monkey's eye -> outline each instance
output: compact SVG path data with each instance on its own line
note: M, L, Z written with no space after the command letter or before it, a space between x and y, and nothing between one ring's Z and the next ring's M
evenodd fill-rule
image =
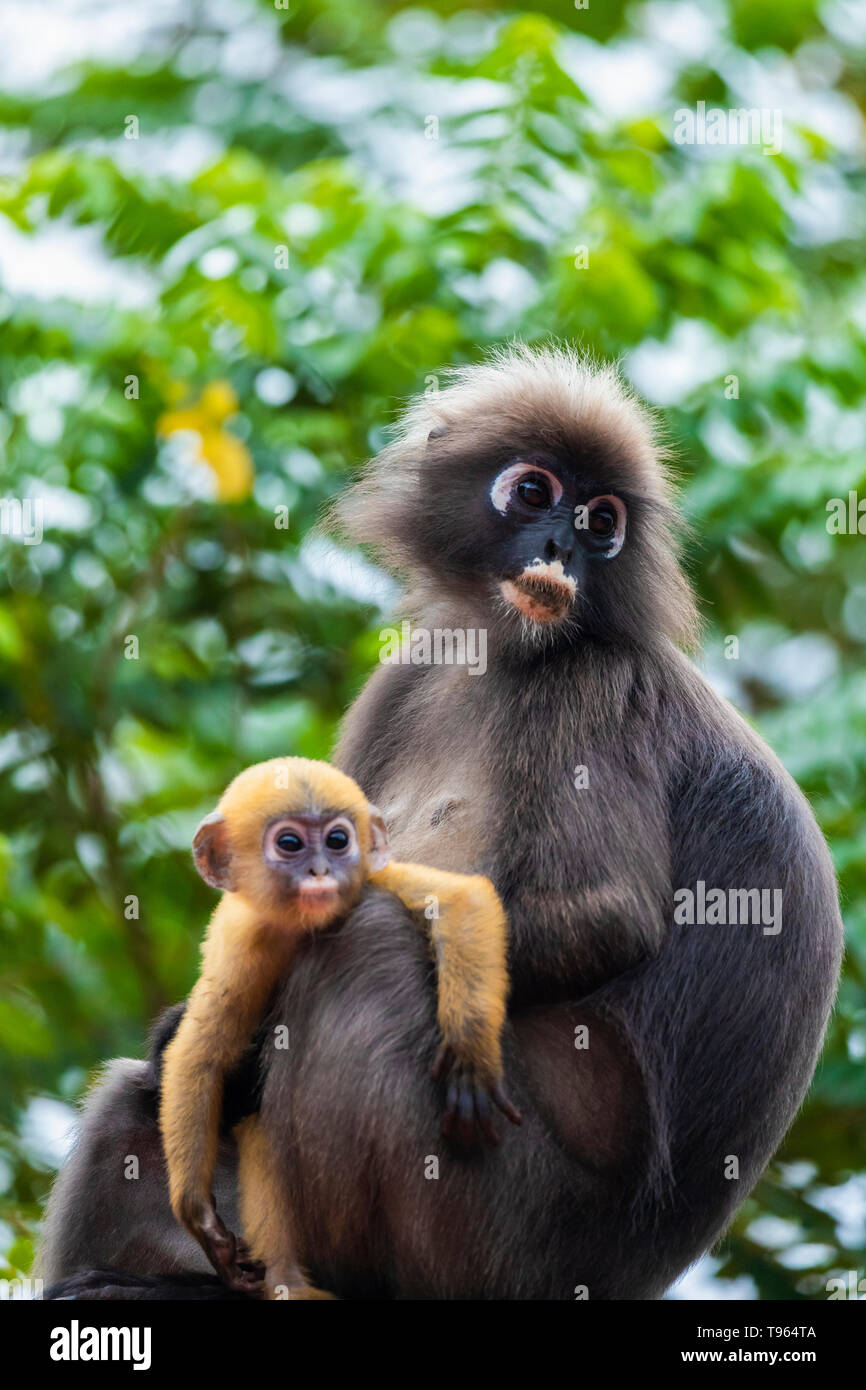
M294 831L284 830L277 835L275 842L278 849L285 853L295 853L304 848L303 841L299 835Z
M499 514L505 515L511 505L517 502L534 510L548 509L559 504L563 494L563 485L553 473L524 461L519 461L506 467L494 480L490 493L490 499Z
M328 833L325 841L326 847L331 850L338 852L345 850L349 844L349 836L346 830L340 827L336 827Z
M603 503L590 512L588 523L589 530L594 534L603 538L611 537L616 529L617 519L615 511L609 504Z
M549 508L551 503L550 491L545 478L540 475L530 475L517 483L515 490L516 496L527 505L536 509L542 509Z
M611 559L619 553L625 540L627 513L624 501L612 495L605 495L575 507L575 527L582 539L586 549L598 558Z

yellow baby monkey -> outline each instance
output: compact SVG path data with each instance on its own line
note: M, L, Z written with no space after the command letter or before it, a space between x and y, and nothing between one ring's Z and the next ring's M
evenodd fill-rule
M299 758L279 758L246 769L229 785L216 811L204 819L194 838L195 865L206 882L223 892L204 941L202 970L163 1062L160 1117L172 1208L229 1287L252 1293L283 1287L291 1298L328 1297L311 1288L292 1256L291 1223L283 1180L263 1128L254 1115L237 1127L241 1213L245 1243L227 1229L216 1210L211 1192L225 1077L250 1041L277 984L291 971L293 954L303 936L340 923L358 905L368 885L394 893L412 912L421 913L433 895L438 903L435 950L438 973L438 1021L442 1040L432 1074L449 1078L442 1130L467 1144L479 1134L493 1144L492 1104L518 1125L520 1116L502 1089L501 1035L508 989L506 916L490 880L390 861L384 821L353 780L330 765Z

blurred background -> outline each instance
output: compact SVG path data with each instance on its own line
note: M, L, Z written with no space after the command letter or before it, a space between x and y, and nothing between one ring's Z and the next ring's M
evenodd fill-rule
M188 849L195 824L240 765L279 753L327 756L337 721L374 663L392 587L369 563L310 534L323 503L385 438L401 398L437 386L440 370L512 335L535 341L552 332L613 358L665 419L695 534L690 566L707 615L703 667L764 734L808 794L831 844L842 886L850 952L839 1004L815 1087L783 1150L720 1248L681 1283L675 1297L826 1298L826 1279L866 1265L866 537L828 533L826 502L866 486L866 276L863 263L866 10L846 0L590 0L588 8L558 0L521 11L473 0L407 8L381 0L156 0L139 7L122 0L4 0L0 28L0 496L30 502L42 543L27 543L9 510L0 537L0 1275L27 1272L42 1202L71 1134L75 1102L102 1058L142 1050L147 1020L190 988L212 895L194 874ZM780 153L761 143L677 143L678 110L756 108L784 121Z

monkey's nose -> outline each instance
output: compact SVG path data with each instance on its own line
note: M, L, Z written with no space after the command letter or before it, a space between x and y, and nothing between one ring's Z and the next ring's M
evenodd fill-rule
M552 538L546 542L544 549L544 558L547 563L558 561L565 565L571 560L573 553L573 547L562 545Z
M316 877L323 877L328 875L329 871L329 867L328 862L325 857L321 855L316 855L310 864L309 873Z

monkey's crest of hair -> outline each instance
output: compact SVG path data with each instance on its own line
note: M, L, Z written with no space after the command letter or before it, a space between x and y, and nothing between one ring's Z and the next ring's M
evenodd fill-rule
M436 505L436 472L452 480L478 478L478 496L487 496L483 484L509 459L533 447L550 452L579 474L583 466L629 503L629 537L622 555L605 567L603 583L614 590L627 584L619 611L632 607L626 634L635 641L661 634L688 648L696 642L699 623L693 595L679 564L680 542L689 530L675 503L673 484L654 415L640 403L614 366L601 364L569 347L513 345L496 349L482 363L450 369L442 390L413 398L395 427L393 441L363 468L357 481L333 504L331 526L349 540L370 545L386 568L411 580L410 602L425 609L424 589L441 593L448 580L448 537L480 520L448 514L448 497ZM437 545L442 562L437 573Z

